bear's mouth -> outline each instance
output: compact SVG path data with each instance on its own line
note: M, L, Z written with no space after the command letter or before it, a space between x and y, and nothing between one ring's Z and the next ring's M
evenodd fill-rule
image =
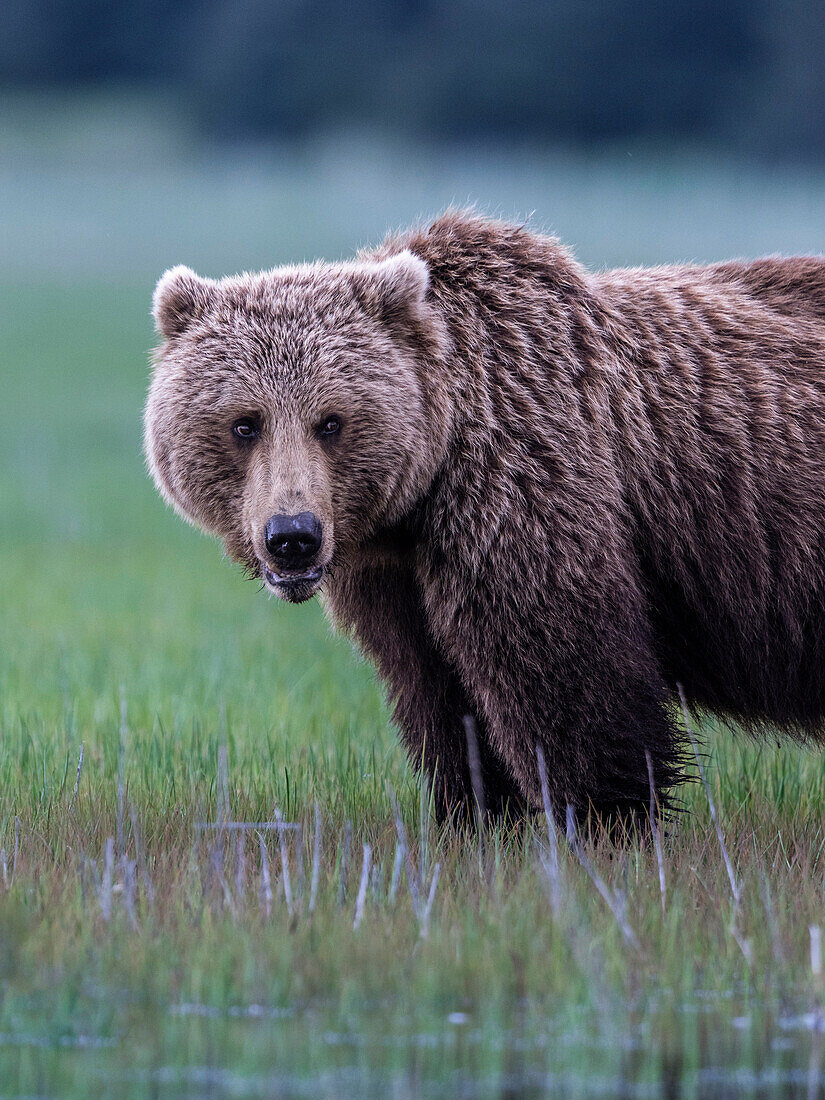
M268 588L279 596L293 603L301 603L309 599L316 593L324 574L324 566L317 566L302 573L293 573L282 575L274 572L267 563L262 562L262 571L264 580Z

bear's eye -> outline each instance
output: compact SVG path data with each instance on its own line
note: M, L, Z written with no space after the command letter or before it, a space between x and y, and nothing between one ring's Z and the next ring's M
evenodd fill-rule
M320 424L318 430L320 435L326 437L333 436L339 433L341 428L341 419L337 416L328 416Z
M232 431L236 439L246 442L252 441L260 435L260 428L258 422L252 417L244 417L239 419L233 424Z

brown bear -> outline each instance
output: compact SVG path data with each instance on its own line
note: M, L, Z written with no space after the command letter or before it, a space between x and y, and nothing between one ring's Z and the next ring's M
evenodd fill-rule
M680 779L684 746L673 703L679 683L691 704L758 731L770 725L797 736L819 735L825 708L825 259L803 257L588 273L557 240L470 213L450 211L426 228L398 235L352 262L292 266L215 281L175 267L158 283L153 309L161 337L146 413L146 451L157 486L184 517L221 537L229 553L273 592L296 603L320 591L335 626L353 636L385 681L410 759L430 774L442 812L463 811L473 804L463 717L475 716L483 789L490 810L541 805L536 748L544 747L553 809L563 818L566 806L616 819L645 812L650 796L648 753L659 798Z

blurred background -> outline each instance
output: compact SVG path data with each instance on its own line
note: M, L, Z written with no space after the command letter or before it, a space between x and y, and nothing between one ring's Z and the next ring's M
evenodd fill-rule
M449 203L475 202L488 211L532 220L566 238L588 263L629 263L822 248L825 219L825 19L816 0L493 0L182 0L174 5L153 0L2 0L0 48L0 266L7 276L147 282L172 262L187 262L214 274L317 255L339 256L380 237L387 227L434 213Z

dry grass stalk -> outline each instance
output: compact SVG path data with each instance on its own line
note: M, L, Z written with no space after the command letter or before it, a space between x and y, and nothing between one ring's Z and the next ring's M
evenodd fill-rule
M757 864L760 895L768 929L770 935L772 955L776 963L783 969L786 965L786 959L769 884L763 863L759 855L756 834L752 831L754 858Z
M682 684L677 685L686 730L689 738L708 802L711 816L729 879L734 906L738 906L741 895L741 887L738 883L735 874L724 840L715 805L690 722L686 700Z
M623 897L609 887L590 860L579 839L576 828L574 806L567 804L567 837L570 848L611 911L625 941L638 950L640 946L637 936L627 920Z
M218 759L217 763L218 773L217 808L218 828L225 827L230 818L229 797L228 751L226 744L222 743L218 748Z
M418 864L419 880L424 881L428 875L430 826L435 777L434 775L432 782L427 776L419 786L419 831Z
M13 887L17 869L18 857L20 845L20 820L18 816L15 816L15 832L14 851L11 877L9 885L9 890Z
M72 796L69 808L73 809L76 805L79 793L79 785L81 780L81 776L84 757L85 741L81 741L75 782Z
M430 918L440 874L441 865L440 862L436 862L434 869L427 900L420 922L420 937L426 939L429 933Z
M118 759L116 835L117 840L116 853L119 860L125 856L125 781L124 777L125 765L125 750L127 735L127 706L125 688L121 685L120 692L120 717Z
M810 949L811 971L815 984L819 987L821 984L823 971L822 962L822 939L820 926L816 925L809 925Z
M87 892L92 893L99 904L100 901L101 889L101 877L97 861L83 855L82 860L81 890L85 901ZM87 883L91 880L91 890L87 891Z
M305 884L303 826L300 822L296 831L296 901L299 911L303 911ZM284 835L283 832L279 835Z
M367 843L363 843L363 856L361 873L358 893L356 903L353 929L357 930L363 917L364 909L369 878L371 859L371 846Z
M550 903L554 913L559 913L561 901L561 883L558 841L555 820L550 799L545 757L542 746L537 743L536 752L544 811L547 827L549 855L545 858L542 852L542 862L547 876L550 889Z
M390 783L387 782L387 790L393 811L399 843L404 855L406 867L408 887L415 914L420 923L422 917L421 898L421 886L416 868L413 862L407 838L406 830L403 822L395 793Z
M124 856L121 860L121 868L123 876L123 900L130 925L134 931L139 927L136 910L136 861L128 860Z
M753 947L751 939L744 937L740 932L738 923L739 911L738 905L734 903L733 909L729 926L729 930L732 936L740 950L749 968L753 961Z
M314 911L318 892L320 876L322 833L322 816L317 800L314 805L314 827L313 856L309 904L308 910L311 915Z
M388 897L390 906L394 906L396 902L401 873L405 855L403 844L399 838L396 844L394 861Z
M218 746L217 763L217 823L213 826L203 823L204 829L214 827L216 831L208 849L210 873L209 879L210 885L216 880L220 886L225 902L231 905L229 894L229 888L224 875L225 847L225 838L229 815L229 796L228 757L226 744L222 741ZM221 735L225 733L223 726L223 709L221 709Z
M742 885L738 881L724 839L715 804L690 721L685 694L681 684L677 684L685 726L701 778L718 842L729 881L733 901L729 931L743 955L749 967L752 963L752 944L750 940L742 936L738 926L740 901L742 894Z
M144 894L149 905L154 904L154 890L149 871L142 834L134 805L130 805L130 818L135 845L137 865L143 885Z
M235 892L236 896L240 901L243 897L245 884L246 872L245 841L245 833L238 831L235 835Z
M262 832L258 832L257 835L259 840L261 860L261 873L260 890L259 894L262 907L267 918L271 917L273 899L268 857L265 840Z
M100 906L102 915L105 922L109 923L112 913L112 895L114 864L114 838L110 836L106 840L105 844L103 873L100 891Z
M223 858L222 852L220 862L216 863L214 868L216 877L220 886L224 903L233 918L237 918L238 912L232 892L224 872Z
M342 851L339 869L338 904L339 909L343 907L345 901L349 866L349 859L353 828L350 819L345 822Z
M666 884L664 863L659 823L658 808L656 800L652 762L649 750L645 749L645 753L649 778L650 800L649 818L658 868L660 895L662 915L666 917Z
M282 872L282 880L285 899L289 916L293 916L293 899L290 874L288 853L286 843L284 828L279 828L278 832ZM275 821L279 826L283 824L283 818L280 810L275 806L274 813Z

